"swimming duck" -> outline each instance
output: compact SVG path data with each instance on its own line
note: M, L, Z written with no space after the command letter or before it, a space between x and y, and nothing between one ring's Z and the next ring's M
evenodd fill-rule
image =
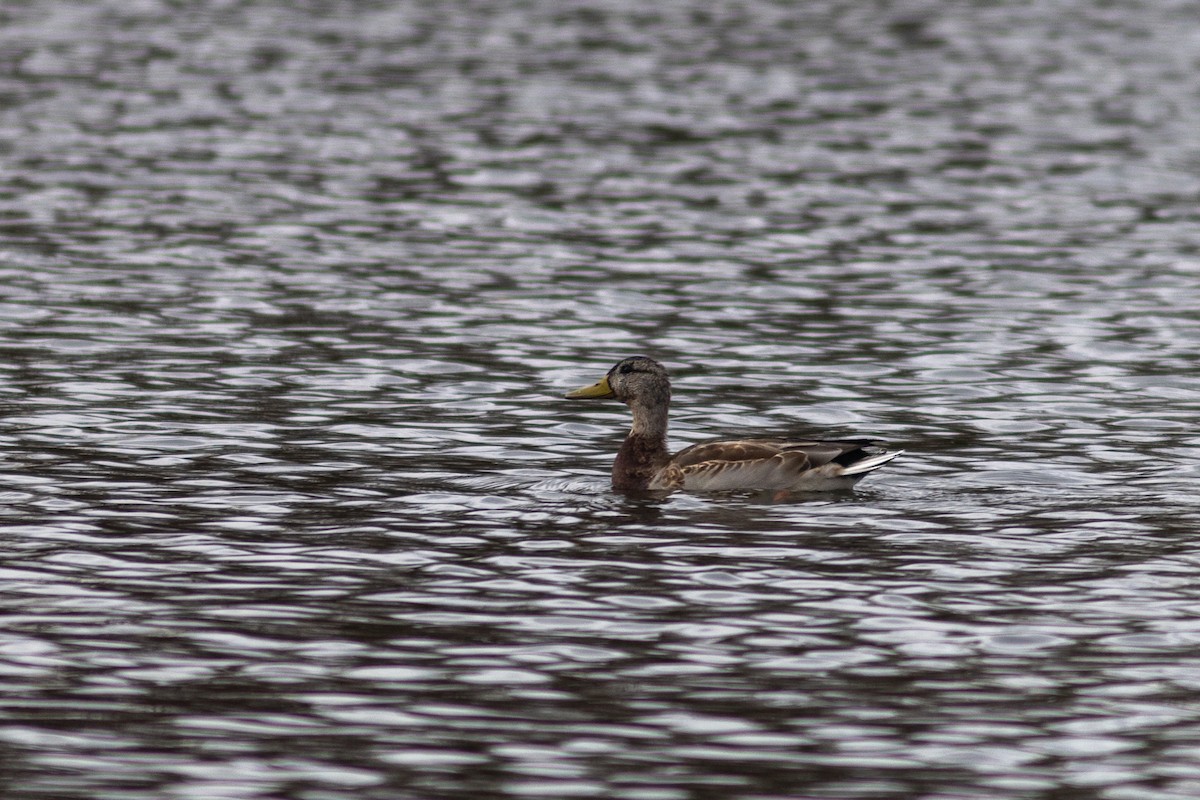
M566 399L616 399L630 406L634 424L617 454L612 471L612 488L619 490L670 490L713 491L747 489L821 491L850 488L864 476L899 456L904 451L890 451L870 440L820 441L758 438L702 442L688 447L671 456L666 441L671 384L666 369L654 359L639 356L624 359L613 366L600 381L565 394Z

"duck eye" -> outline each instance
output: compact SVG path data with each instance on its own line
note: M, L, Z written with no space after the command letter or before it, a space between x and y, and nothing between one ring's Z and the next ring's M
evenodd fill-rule
M620 374L627 374L633 371L633 366L629 364L622 364L619 370Z

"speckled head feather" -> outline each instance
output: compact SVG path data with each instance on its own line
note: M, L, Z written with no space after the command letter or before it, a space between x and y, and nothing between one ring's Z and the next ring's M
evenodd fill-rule
M615 398L627 404L652 405L670 403L670 381L668 371L658 362L646 356L635 356L623 360L612 367L607 374L606 378Z

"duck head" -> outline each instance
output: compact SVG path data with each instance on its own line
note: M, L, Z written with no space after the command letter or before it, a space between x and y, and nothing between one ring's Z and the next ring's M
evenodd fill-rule
M669 376L665 368L655 360L642 356L635 356L623 360L614 365L603 378L594 384L577 389L566 394L566 399L615 399L630 405L666 405L670 399L670 387Z

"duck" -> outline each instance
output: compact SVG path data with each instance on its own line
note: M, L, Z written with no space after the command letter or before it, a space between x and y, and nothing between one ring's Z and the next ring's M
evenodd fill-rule
M633 419L631 428L619 450L612 468L612 487L619 491L675 491L707 492L732 490L813 491L832 491L852 488L859 480L901 455L903 450L891 450L876 440L816 440L777 438L753 438L716 440L690 445L671 456L667 446L668 412L671 396L669 373L657 360L641 355L620 360L597 382L566 393L564 397L572 400L615 399L629 406Z

